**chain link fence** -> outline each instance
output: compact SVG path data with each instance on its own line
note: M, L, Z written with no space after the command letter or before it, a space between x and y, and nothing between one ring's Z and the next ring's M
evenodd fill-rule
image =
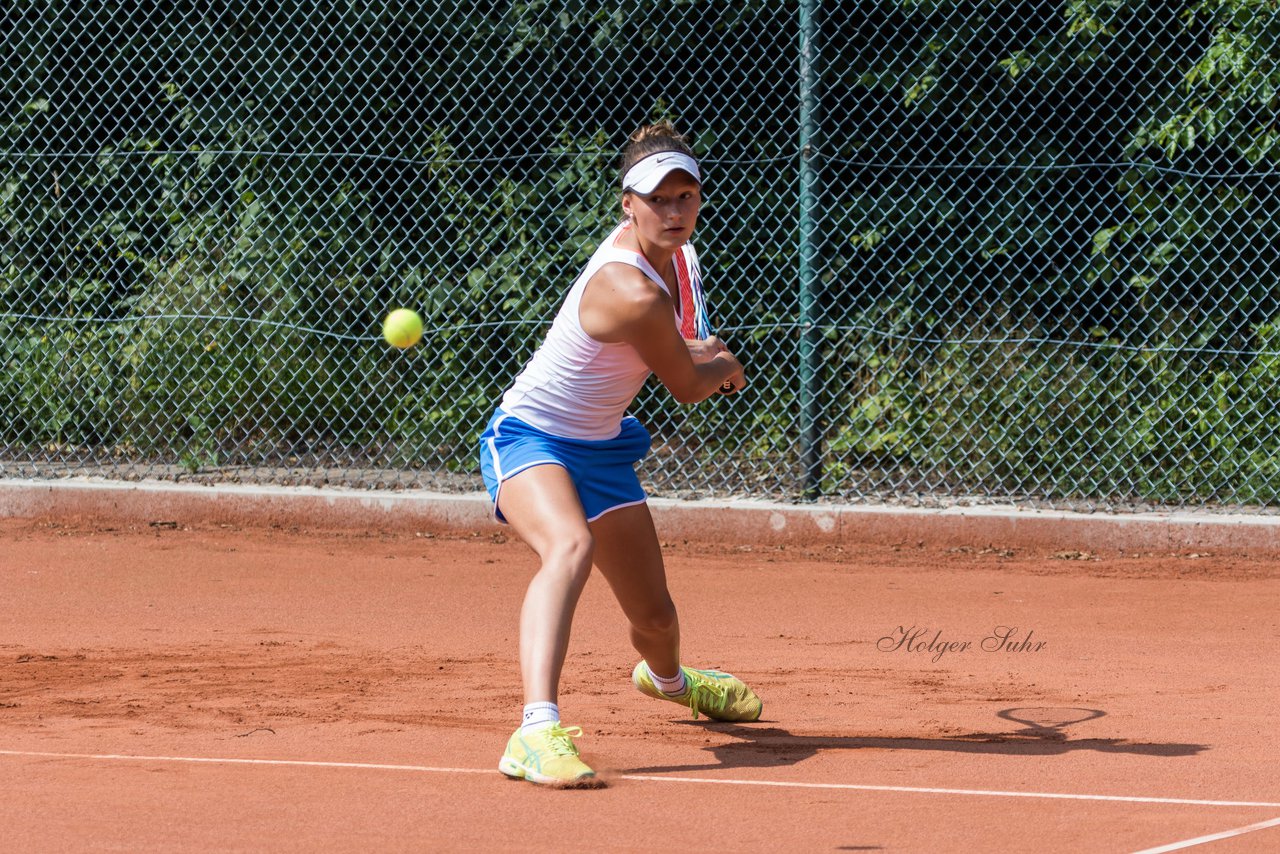
M570 281L618 216L617 153L630 130L656 117L674 118L703 158L706 200L696 240L721 333L746 362L753 385L743 394L682 408L652 382L633 408L656 436L643 476L657 494L943 502L965 499L1095 508L1201 505L1275 508L1280 477L1280 306L1277 294L1278 3L1266 0L1016 2L406 2L14 1L0 9L0 343L0 476L96 476L476 490L475 440L495 401L542 337ZM401 304L421 312L428 332L418 347L396 352L379 339L381 317Z

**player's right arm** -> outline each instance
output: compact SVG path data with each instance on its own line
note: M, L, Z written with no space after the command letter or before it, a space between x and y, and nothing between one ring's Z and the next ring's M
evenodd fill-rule
M742 365L722 343L691 345L681 337L673 322L673 304L669 296L637 268L615 263L603 266L587 285L579 310L579 320L585 332L603 343L629 343L679 403L697 403L713 395L728 381L736 392L746 386Z

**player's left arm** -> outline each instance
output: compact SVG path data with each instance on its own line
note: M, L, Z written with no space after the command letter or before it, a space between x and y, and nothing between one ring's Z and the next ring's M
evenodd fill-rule
M684 339L691 357L695 364L701 364L709 361L715 357L717 353L728 351L728 348L721 339L714 335L704 340L690 339Z
M681 337L672 320L673 307L670 296L636 268L619 264L607 264L588 282L579 311L580 322L587 334L600 341L626 343L634 347L641 359L680 403L696 403L712 395L727 382L738 390L745 385L742 366L729 350L709 339L697 344L698 359L690 343Z

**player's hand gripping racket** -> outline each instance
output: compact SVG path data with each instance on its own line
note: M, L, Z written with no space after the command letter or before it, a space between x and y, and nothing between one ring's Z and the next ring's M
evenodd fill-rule
M684 261L683 268L677 271L682 285L687 282L693 317L693 333L698 340L706 340L716 333L711 324L695 250L691 244L686 244L677 256ZM727 380L718 391L722 394L734 392L734 385Z

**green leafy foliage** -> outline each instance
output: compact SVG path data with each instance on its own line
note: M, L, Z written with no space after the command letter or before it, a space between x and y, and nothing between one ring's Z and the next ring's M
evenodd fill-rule
M661 436L697 435L718 452L787 472L797 437L798 191L802 153L818 169L817 302L827 491L855 493L871 479L961 491L1180 499L1219 495L1270 503L1277 460L1277 250L1277 3L1270 0L1073 0L1067 3L900 1L820 5L817 53L819 124L813 151L798 153L795 8L771 3L554 4L510 3L364 5L119 4L59 4L55 15L25 3L15 19L23 41L0 93L0 446L98 448L201 470L273 458L474 469L473 440L499 393L537 344L573 275L617 217L616 154L626 131L648 118L673 117L692 132L709 174L698 239L719 324L753 373L751 393L723 407L674 412L653 388L637 404ZM397 304L418 308L428 331L419 348L391 352L376 337L382 314ZM697 34L701 62L692 62L676 32ZM76 52L59 42L61 32L93 33ZM84 98L83 81L112 80Z

